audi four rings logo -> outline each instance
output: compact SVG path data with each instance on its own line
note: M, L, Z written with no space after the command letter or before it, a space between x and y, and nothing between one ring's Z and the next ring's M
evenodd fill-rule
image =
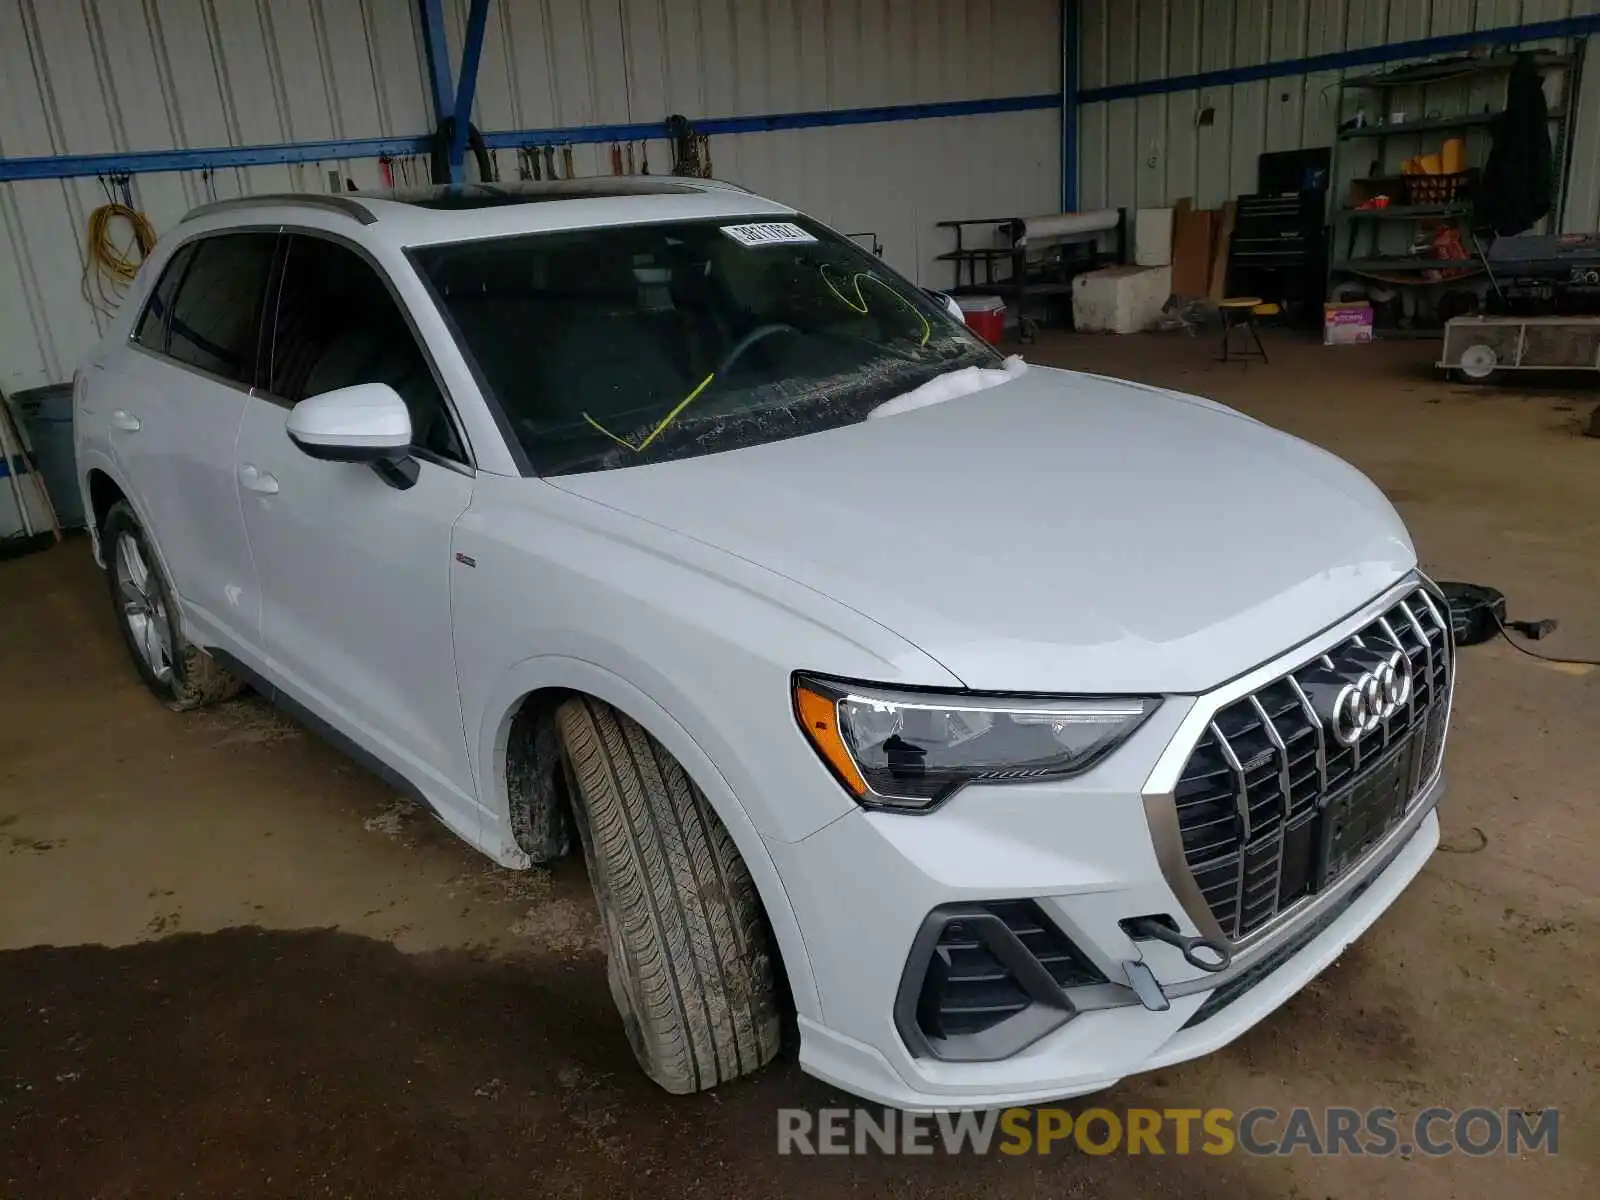
M1343 687L1334 700L1330 730L1341 745L1352 746L1363 737L1376 731L1409 701L1413 683L1410 659L1401 650L1396 650L1384 662Z

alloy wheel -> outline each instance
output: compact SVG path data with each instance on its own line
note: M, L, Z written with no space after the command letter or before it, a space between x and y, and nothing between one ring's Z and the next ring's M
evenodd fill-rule
M128 532L118 534L114 556L116 579L123 620L132 641L157 682L164 684L172 679L172 651L168 616L162 596L138 540Z

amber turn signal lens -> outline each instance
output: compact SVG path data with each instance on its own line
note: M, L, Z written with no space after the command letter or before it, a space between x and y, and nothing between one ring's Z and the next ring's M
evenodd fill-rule
M867 792L867 785L844 743L838 725L836 700L812 690L801 683L796 683L794 694L796 716L802 729L815 748L849 790L858 798Z

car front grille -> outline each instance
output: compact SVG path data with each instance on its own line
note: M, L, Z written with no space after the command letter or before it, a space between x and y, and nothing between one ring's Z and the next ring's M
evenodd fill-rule
M1452 644L1441 604L1419 587L1343 642L1217 711L1186 764L1173 792L1185 861L1221 930L1233 940L1247 938L1348 865L1349 857L1374 845L1416 798L1438 765L1448 714ZM1407 703L1379 728L1348 746L1339 743L1308 695L1333 674L1337 664L1391 655L1397 647L1410 660L1412 684ZM1339 800L1339 828L1329 828L1329 800Z

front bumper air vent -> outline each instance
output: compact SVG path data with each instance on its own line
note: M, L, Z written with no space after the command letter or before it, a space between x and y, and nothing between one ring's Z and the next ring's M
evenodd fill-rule
M897 1026L914 1054L954 1061L988 1061L1010 1056L1072 1017L1074 1011L1065 989L1106 983L1106 978L1031 899L945 906L930 913L916 940L902 980L896 1008Z

